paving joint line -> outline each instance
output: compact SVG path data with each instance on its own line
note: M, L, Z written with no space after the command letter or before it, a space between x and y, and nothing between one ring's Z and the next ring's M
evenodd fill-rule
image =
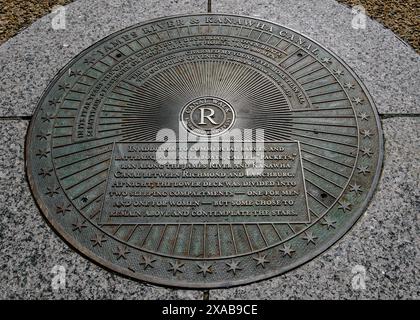
M203 300L206 301L210 300L210 290L204 290L203 293Z
M415 118L420 117L420 113L387 113L383 114L379 114L380 119L400 118ZM23 116L0 116L0 121L29 121L33 118L32 117L31 115L27 115Z
M415 118L420 117L420 113L388 113L384 114L379 114L380 118L382 119L399 118Z
M30 121L32 118L32 116L0 116L0 121Z

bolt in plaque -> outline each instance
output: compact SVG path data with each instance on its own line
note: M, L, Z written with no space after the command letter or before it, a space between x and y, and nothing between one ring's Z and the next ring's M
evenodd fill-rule
M217 288L245 284L281 274L308 261L325 250L346 233L362 214L371 198L380 173L383 153L382 133L377 112L369 93L354 73L334 54L308 38L285 27L255 18L231 15L205 14L168 17L136 25L113 34L82 52L64 67L51 83L39 102L27 134L26 161L29 182L36 201L49 223L74 248L100 265L129 277L161 285L189 288Z

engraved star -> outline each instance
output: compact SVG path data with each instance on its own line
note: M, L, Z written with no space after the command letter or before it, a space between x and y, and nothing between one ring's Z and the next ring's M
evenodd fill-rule
M361 174L365 175L370 172L368 168L368 166L360 166L358 167L357 167L359 175L360 174Z
M315 237L312 232L305 232L305 236L302 238L307 241L307 244L311 243L315 244L315 239L319 238L317 237Z
M363 112L362 114L362 112L358 114L358 115L361 120L366 120L367 122L369 118L369 114L368 116L367 114Z
M373 153L370 148L363 148L365 149L361 149L362 153L363 153L362 155L364 156L371 157L371 156Z
M352 184L354 185L350 185L350 192L353 192L357 194L358 196L363 190L362 191L361 186L356 183Z
M41 168L39 173L38 174L44 178L47 176L51 176L51 174L53 171L53 169L47 169Z
M90 58L85 58L84 61L84 63L90 65L94 64L95 60L93 57L88 57Z
M183 273L184 272L180 269L184 266L184 263L181 263L177 261L174 262L170 262L171 268L167 270L170 271L172 271L173 275L176 275L177 272Z
M124 246L118 246L116 252L113 252L114 255L117 256L117 260L123 258L124 260L128 258L125 256L131 252Z
M154 266L153 267L153 262L157 260L152 257L143 255L142 256L143 261L139 263L141 264L139 265L144 265L144 270L145 270L149 267L153 268Z
M102 247L102 243L107 241L102 233L95 234L95 237L94 237L89 241L93 242L93 247L96 247L97 245L101 247Z
M45 122L43 123L48 122L48 124L51 120L56 118L57 117L53 114L47 113L49 114L45 114L47 115L41 117L42 122Z
M355 89L355 85L349 82L348 83L344 83L344 87L350 90L351 89Z
M68 205L64 204L63 204L61 205L56 206L56 213L58 214L62 213L64 216L66 212L70 212L71 210L71 205L67 204Z
M68 70L70 71L69 74L70 77L76 76L80 76L82 75L82 71L78 70L74 71L72 70Z
M252 258L256 261L257 261L257 266L260 265L264 268L265 268L265 263L271 263L266 259L267 255L260 255L257 257Z
M39 149L37 153L36 152L36 156L40 157L38 158L40 159L44 157L47 158L47 155L51 152L45 149Z
M355 105L357 105L362 104L363 100L362 98L358 97L353 97L352 101L353 101Z
M335 225L336 221L331 220L331 219L327 217L323 219L326 221L321 223L323 224L321 225L327 226L328 231L331 228L335 229L334 223Z
M66 83L62 84L59 85L59 90L62 91L64 91L70 88L70 84Z
M332 62L330 57L323 57L322 59L321 57L321 62L326 64L327 63L331 64Z
M47 190L46 195L50 196L48 197L54 197L52 196L57 195L59 194L58 190L60 190L60 187L54 186L52 187L47 187Z
M289 255L287 256L292 257L293 252L294 252L296 251L292 249L290 244L289 244L286 245L285 243L284 248L282 248L278 249L282 252L283 252L283 256Z
M236 275L236 271L238 270L242 270L242 268L239 268L239 266L240 262L238 261L236 261L236 262L232 260L230 263L226 263L226 265L230 268L226 271L229 272L233 272L234 275Z
M361 130L360 133L362 134L364 138L369 138L374 135L373 134L370 130L368 130L364 129L366 130Z
M77 219L75 223L71 224L73 225L73 229L71 230L76 231L82 232L83 228L87 228L87 225L85 225L85 221L83 220L81 220Z
M43 140L47 140L47 137L51 135L49 133L45 133L41 131L40 133L35 136L37 137L39 141Z
M337 75L337 76L341 76L345 74L344 73L343 70L337 69L332 71L334 72L333 73Z
M343 210L344 213L346 210L350 211L351 209L351 203L347 201L341 201L340 203L339 201L339 206L338 208L342 210Z
M199 269L200 270L196 273L202 273L204 278L205 276L206 278L206 274L209 273L209 274L213 273L212 266L210 264L206 264L204 263L202 264L197 264L197 265Z
M57 99L52 99L54 100L49 100L49 104L50 106L54 106L54 107L61 103L61 101Z

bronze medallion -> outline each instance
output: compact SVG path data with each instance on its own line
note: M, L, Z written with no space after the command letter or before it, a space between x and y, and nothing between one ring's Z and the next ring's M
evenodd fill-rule
M347 65L330 51L304 36L283 26L251 17L215 14L167 17L136 25L113 34L85 50L66 65L53 80L40 100L27 134L26 149L27 174L33 194L42 212L55 231L77 250L100 265L126 276L160 285L201 289L226 287L250 283L284 273L308 261L328 248L347 232L364 211L374 191L380 174L383 154L383 138L377 111L369 94L359 79Z

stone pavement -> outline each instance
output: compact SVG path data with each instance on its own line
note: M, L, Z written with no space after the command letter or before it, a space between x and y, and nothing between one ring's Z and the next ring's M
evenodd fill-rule
M320 1L306 0L212 0L212 11L255 16L282 24L309 36L336 53L357 73L367 87L376 103L381 116L385 139L385 158L382 176L377 190L366 212L352 230L328 251L302 267L276 278L247 286L206 292L168 289L135 282L110 273L77 254L53 232L42 217L32 198L25 176L24 165L24 139L31 115L41 94L56 72L80 51L112 32L136 23L161 16L191 13L203 13L207 11L207 0L142 0L77 0L66 7L66 30L52 30L51 25L52 14L45 16L0 47L0 211L0 299L40 298L119 299L201 299L209 293L210 299L300 299L304 298L313 299L419 299L419 293L419 236L419 178L420 143L419 139L420 57L392 33L368 18L366 30L355 30L350 26L353 16L350 9L331 0ZM56 264L66 267L66 289L56 291L51 288L52 269ZM365 288L352 286L355 277L364 276ZM354 273L361 268L367 271L365 276Z

